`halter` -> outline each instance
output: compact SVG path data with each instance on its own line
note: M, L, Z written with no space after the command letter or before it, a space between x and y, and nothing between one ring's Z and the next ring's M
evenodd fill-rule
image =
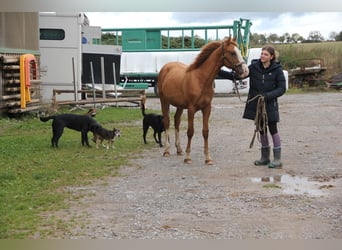
M241 66L241 65L245 64L245 61L243 61L239 63L235 64L231 64L227 57L225 55L224 46L224 42L222 42L222 47L221 45L222 53L222 63L224 66L224 62L226 59L228 63L230 63L233 70L236 71L237 67Z

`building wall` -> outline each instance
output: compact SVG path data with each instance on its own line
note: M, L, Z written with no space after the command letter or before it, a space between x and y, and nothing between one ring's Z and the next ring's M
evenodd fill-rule
M40 64L39 59L40 55L39 48L39 12L0 12L0 113L14 113L23 112L31 110L35 110L40 108L40 93L39 66ZM21 88L21 81L20 74L26 70L20 65L20 56L26 54L34 54L38 67L30 68L31 80L31 87L27 90L30 94L31 100L22 98L28 92L22 93ZM24 103L28 106L25 107L20 104Z
M0 50L13 49L30 50L39 51L39 12L0 12Z

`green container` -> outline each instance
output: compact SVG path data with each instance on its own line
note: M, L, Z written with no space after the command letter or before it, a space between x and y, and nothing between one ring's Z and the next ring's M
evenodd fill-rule
M161 49L161 33L159 29L158 30L154 30L146 29L148 30L138 29L133 29L129 30L124 30L122 33L122 45L125 50L128 51L146 50L153 49Z

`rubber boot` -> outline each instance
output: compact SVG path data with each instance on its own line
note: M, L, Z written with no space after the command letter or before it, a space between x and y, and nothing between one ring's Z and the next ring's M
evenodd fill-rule
M266 165L270 163L270 147L268 146L264 147L261 147L261 159L259 160L257 160L253 163L257 166L264 165Z
M268 167L271 168L275 168L277 169L282 168L281 157L281 149L279 146L278 148L274 148L273 151L274 156L274 160L268 164Z

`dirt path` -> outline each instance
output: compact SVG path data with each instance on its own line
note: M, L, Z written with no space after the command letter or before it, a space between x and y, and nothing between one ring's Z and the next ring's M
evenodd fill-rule
M188 165L183 164L183 157L176 156L174 147L169 158L162 158L163 149L157 147L152 151L144 152L144 158L134 160L134 166L122 168L122 177L108 178L106 186L102 183L80 188L70 188L71 192L88 194L80 202L58 215L65 219L73 219L78 226L68 232L58 232L57 238L87 239L91 238L104 239L255 239L342 239L342 97L341 93L321 93L323 94L285 95L280 99L281 119L279 126L282 140L284 169L276 170L254 166L253 161L259 157L259 146L256 140L253 149L248 149L254 127L253 122L241 119L243 104L235 97L224 97L214 98L210 126L210 146L211 154L216 163L212 166L205 166L204 161L201 131L201 114L196 115L196 124L192 150L193 163ZM147 99L148 108L159 107L159 99ZM186 125L183 121L183 144L185 148L185 131ZM149 139L152 144L152 134Z

